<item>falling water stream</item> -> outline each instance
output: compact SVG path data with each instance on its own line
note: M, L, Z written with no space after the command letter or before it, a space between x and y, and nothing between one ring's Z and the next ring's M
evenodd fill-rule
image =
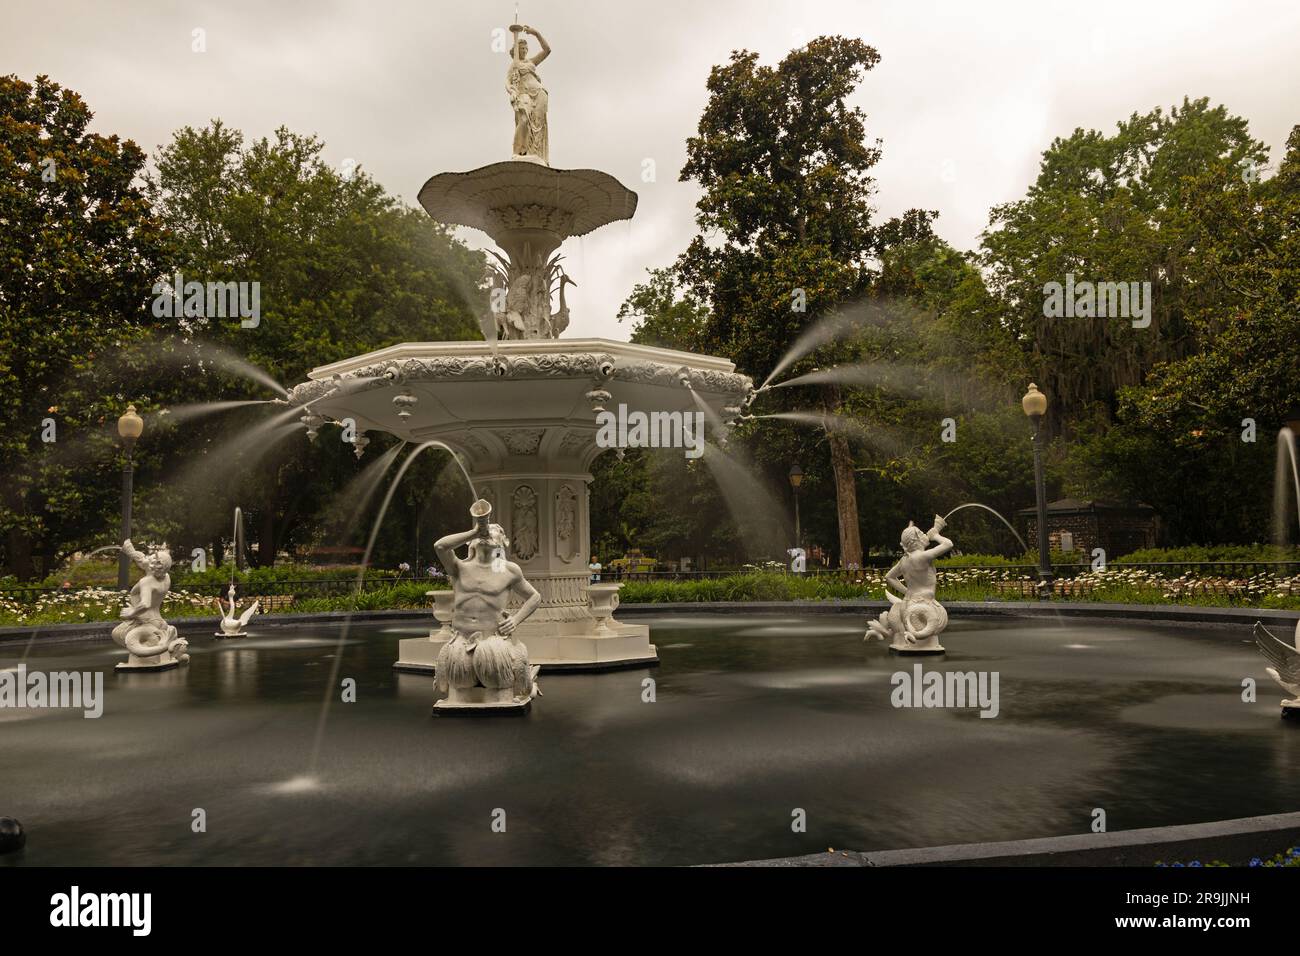
M231 574L230 583L233 588L236 569L246 560L245 547L246 538L241 507L237 506L234 508L232 538L232 548L233 554L230 562Z
M1300 524L1300 468L1297 463L1297 446L1295 433L1288 427L1284 427L1279 431L1275 473L1274 496L1274 536L1277 544L1285 544L1287 534L1286 519L1288 508L1286 488L1286 469L1289 462L1291 474L1291 481L1294 488L1297 523Z
M779 553L783 548L781 541L789 536L789 530L784 525L785 509L776 502L770 492L746 466L714 444L705 442L703 460L710 471L732 516L736 529L750 552L757 555ZM765 527L758 523L764 515L771 516Z
M1007 519L993 508L980 503L965 503L955 508L944 516L945 523L953 514L967 508L978 508L988 512L993 515L1004 524L1020 544L1022 549L1022 553L1028 553L1030 549L1023 539Z
M894 430L875 426L869 427L859 420L843 416L803 411L788 411L756 415L755 419L773 419L790 421L832 431L861 441L891 455L900 456L906 453L906 447Z
M405 459L391 481L371 529L356 580L356 594L361 593L365 575L380 528L392 499L404 476L419 455L429 448L437 447L447 451L458 464L469 488L471 503L479 497L468 471L454 450L439 440L429 440L417 445ZM344 618L334 653L330 679L326 684L324 696L314 736L307 775L290 781L288 785L310 788L318 785L317 768L331 703L338 687L343 651L351 626L352 616L350 612Z
M771 388L783 388L793 386L828 383L861 386L882 386L896 393L912 396L918 396L925 393L930 374L920 366L883 362L859 362L817 369L776 384ZM951 383L953 377L952 373L944 373Z

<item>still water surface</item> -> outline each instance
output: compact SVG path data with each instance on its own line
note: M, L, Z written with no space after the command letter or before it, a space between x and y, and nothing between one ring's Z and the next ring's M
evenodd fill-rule
M29 670L104 670L107 693L102 719L82 720L80 712L0 710L0 814L20 818L29 832L28 848L0 865L689 864L757 859L839 849L869 850L1086 833L1094 808L1105 808L1110 830L1292 811L1300 804L1300 729L1278 719L1280 692L1267 677L1247 631L1118 623L954 621L943 640L950 653L925 669L999 671L1000 714L984 720L973 710L902 710L891 706L891 674L912 667L863 639L858 616L679 615L649 619L662 665L608 674L542 674L543 695L526 718L434 719L431 677L393 672L398 639L423 632L417 626L357 625L341 644L337 627L271 628L240 642L194 637L190 666L168 673L121 676L111 670L123 651L108 642L33 646L26 659ZM318 767L311 768L312 744L335 654L342 654L338 676L356 680L357 702L331 704ZM1258 681L1259 703L1241 702L1242 678ZM807 833L790 829L794 809L806 811ZM195 808L206 811L207 833L190 829ZM0 668L16 665L21 648L7 647ZM642 702L645 678L655 679L655 702ZM505 810L506 833L491 830L496 809Z

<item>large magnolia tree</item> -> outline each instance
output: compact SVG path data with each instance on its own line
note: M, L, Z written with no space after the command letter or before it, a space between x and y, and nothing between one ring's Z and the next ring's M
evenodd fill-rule
M756 54L742 50L711 71L707 85L710 96L695 136L689 138L681 180L697 182L703 189L696 216L700 232L676 264L677 274L708 309L702 345L734 358L740 368L760 380L777 365L808 325L867 294L874 277L873 263L891 243L926 236L934 214L913 210L900 220L877 225L871 201L875 186L870 171L881 157L878 145L868 141L865 112L848 101L880 55L859 38L820 37L786 55L776 66L761 65ZM835 490L841 564L852 566L862 561L854 455L847 436L837 428L826 429ZM789 397L831 418L841 411L845 397L839 384L824 384ZM825 349L816 358L827 361Z
M97 540L111 520L119 496L112 425L128 399L111 379L116 352L158 323L148 309L151 287L162 267L162 228L145 195L140 177L146 156L132 141L88 132L93 113L79 95L41 76L31 84L11 76L0 77L0 455L5 479L0 483L0 536L6 573L26 580L39 566L49 571L70 551Z

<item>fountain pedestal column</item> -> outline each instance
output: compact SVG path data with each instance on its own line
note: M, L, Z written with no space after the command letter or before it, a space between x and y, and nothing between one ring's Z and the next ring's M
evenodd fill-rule
M448 441L464 450L479 496L488 501L510 540L510 555L542 597L542 603L518 629L519 638L527 644L532 662L550 670L596 670L658 663L647 625L623 623L612 617L618 584L598 584L595 604L590 593L590 538L589 485L592 479L584 464L597 453L593 432L570 429L533 429L511 430ZM426 638L401 640L398 670L433 671L438 653L451 636L440 626Z

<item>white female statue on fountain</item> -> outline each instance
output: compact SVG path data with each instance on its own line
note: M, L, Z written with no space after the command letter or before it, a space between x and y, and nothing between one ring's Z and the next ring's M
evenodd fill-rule
M129 651L129 660L116 664L117 670L165 670L188 662L187 641L177 637L177 630L161 617L161 607L170 588L169 571L173 561L166 547L148 555L135 549L128 538L122 545L122 551L145 572L132 589L128 598L128 605L119 613L123 621L112 632L113 641Z
M510 29L515 38L512 46L511 63L508 69L506 87L515 116L515 131L513 145L513 159L537 162L549 165L548 121L548 95L539 78L536 67L550 55L550 47L538 31L527 25L513 24ZM529 59L527 41L522 37L526 33L536 38L541 48L539 53Z
M435 543L435 551L446 570L453 589L453 614L448 626L453 636L441 650L436 663L435 687L449 696L435 703L433 712L477 711L526 712L533 697L541 694L535 679L539 668L529 665L527 647L514 636L514 631L541 603L541 595L524 578L519 566L505 558L509 542L501 525L488 523L492 505L480 498L470 509L476 525L468 531L443 537ZM508 613L507 606L513 595L523 602L514 614ZM458 559L454 549L469 544L468 558Z
M891 640L890 651L903 654L940 654L945 651L938 641L938 636L947 626L948 614L936 598L937 578L934 562L954 547L953 542L941 534L946 525L943 518L936 514L933 526L927 534L910 522L900 537L905 556L886 574L886 596L893 606L876 620L869 622L865 640L874 637ZM889 590L891 585L904 595L901 599ZM926 548L927 542L934 542L934 546Z

